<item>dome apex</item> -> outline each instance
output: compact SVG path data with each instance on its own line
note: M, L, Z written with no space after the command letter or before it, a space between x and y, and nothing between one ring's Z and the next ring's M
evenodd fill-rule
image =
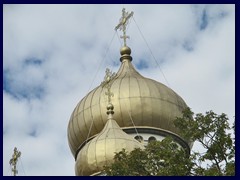
M129 55L131 54L131 49L127 46L123 46L120 50L120 54L122 55L126 55L124 54Z
M120 50L121 57L120 60L122 63L125 59L126 60L132 61L132 57L130 56L131 52L131 49L127 46L123 46Z

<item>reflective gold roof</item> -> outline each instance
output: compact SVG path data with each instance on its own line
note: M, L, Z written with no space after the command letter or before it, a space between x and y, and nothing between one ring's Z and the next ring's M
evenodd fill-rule
M116 122L116 121L110 118L107 122L103 130L93 139L89 142L82 148L78 154L75 166L75 171L76 175L81 176L79 175L85 176L95 174L98 172L102 171L105 164L106 165L112 163L114 158L115 152L119 152L120 151L124 148L125 150L129 152L133 150L135 149L133 148L144 148L144 146L132 137L127 134L122 130L121 129Z
M132 57L130 56L131 50L128 46L121 49L121 57L120 59L122 63L120 68L115 77L111 81L111 91L114 95L112 98L112 104L114 104L115 110L114 118L119 126L122 128L127 127L133 127L132 118L136 127L139 126L158 128L169 131L176 134L180 131L174 127L173 121L176 116L180 116L182 112L187 106L183 99L172 90L163 84L151 79L144 77L137 72L131 63ZM78 103L71 116L68 127L68 137L69 145L74 156L76 155L82 144L88 137L90 138L101 132L107 122L106 113L106 107L108 102L105 91L101 85L98 86L90 92ZM92 121L93 123L90 133L89 131Z

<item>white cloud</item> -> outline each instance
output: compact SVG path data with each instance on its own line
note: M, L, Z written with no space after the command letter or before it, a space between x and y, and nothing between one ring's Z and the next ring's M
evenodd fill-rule
M3 5L3 63L4 77L3 104L3 129L4 133L3 144L3 175L9 175L9 160L16 145L22 153L22 161L26 175L74 175L74 160L68 147L67 136L67 127L70 116L77 103L92 89L98 85L103 79L106 67L110 67L116 72L120 64L119 60L120 56L119 51L121 45L118 38L119 33L115 35L106 57L104 58L108 46L114 34L114 27L118 24L121 13L122 5ZM227 113L232 122L235 112L235 5L125 5L127 11L134 11L134 20L131 20L127 34L131 36L128 43L132 50L133 64L139 65L140 61L148 66L138 71L145 76L167 84L139 31L139 27L173 90L177 92L196 113L213 110L217 113ZM25 175L19 166L19 175ZM200 29L202 23L204 28ZM205 11L205 18L202 17Z

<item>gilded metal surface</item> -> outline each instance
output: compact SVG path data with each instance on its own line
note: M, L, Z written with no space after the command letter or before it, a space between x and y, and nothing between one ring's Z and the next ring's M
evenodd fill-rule
M135 148L144 148L144 146L133 138L127 134L123 131L121 129L116 122L116 121L111 118L107 121L107 122L103 130L93 139L89 142L82 148L78 154L75 166L75 171L76 175L91 175L95 173L103 170L104 165L106 165L113 162L113 157L114 159L115 152L118 152L122 150L122 148L126 149L129 153L131 151Z
M135 126L146 126L159 128L179 134L179 130L172 124L176 116L182 116L182 110L187 107L183 99L172 90L163 84L151 79L143 77L134 68L131 62L131 58L130 54L122 54L122 63L120 69L111 81L111 90L114 94L114 96L111 100L115 110L114 118L120 127L134 127L129 115L130 114L134 122ZM108 100L105 94L105 90L100 85L85 96L78 104L74 110L70 119L68 127L68 135L69 145L74 156L82 143L86 140L92 121L93 119L93 125L89 137L91 137L99 133L103 128L107 120L106 115L106 107L108 103Z

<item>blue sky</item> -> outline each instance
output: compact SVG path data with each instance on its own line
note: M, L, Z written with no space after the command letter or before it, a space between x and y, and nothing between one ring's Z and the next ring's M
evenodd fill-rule
M123 5L68 5L3 5L3 12L3 145L3 175L9 175L9 160L16 145L22 152L22 164L19 168L19 175L74 175L74 160L69 149L67 139L67 127L70 116L77 103L92 89L102 82L107 67L116 72L120 65L120 51L121 44L119 40L120 32L115 34L114 28L119 22ZM127 29L127 34L131 37L126 41L132 50L133 63L140 73L149 78L154 79L167 85L180 95L195 113L212 110L218 113L226 113L232 123L235 112L235 5L135 5L125 5L126 11L134 11L134 19L131 20ZM197 144L193 148L198 149Z

